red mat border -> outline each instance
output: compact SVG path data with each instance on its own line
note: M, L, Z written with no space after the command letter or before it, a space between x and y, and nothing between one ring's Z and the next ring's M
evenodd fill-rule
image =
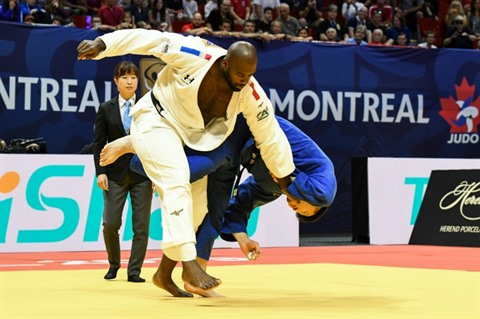
M330 263L360 265L383 266L414 268L480 271L480 248L462 247L452 247L405 245L389 245L385 246L365 245L350 245L346 246L285 247L279 248L263 248L261 258L255 261L246 260L239 249L214 249L209 266L277 264ZM105 251L96 251L94 252L46 252L24 253L0 253L0 271L37 270L65 270L88 269L106 269L108 265ZM161 250L152 250L147 252L144 267L157 267L162 255ZM122 264L126 265L128 261L129 251L122 251Z

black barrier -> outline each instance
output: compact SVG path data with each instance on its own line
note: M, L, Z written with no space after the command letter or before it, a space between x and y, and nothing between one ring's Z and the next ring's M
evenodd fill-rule
M431 174L429 181L413 231L410 240L410 244L456 246L467 246L480 247L480 170L434 170Z

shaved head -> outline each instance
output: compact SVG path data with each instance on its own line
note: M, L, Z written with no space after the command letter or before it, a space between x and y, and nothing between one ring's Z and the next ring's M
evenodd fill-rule
M250 63L254 62L256 66L257 60L257 53L255 47L251 43L244 41L237 41L230 46L227 52L226 58L228 62L229 61L239 59L243 61L243 63Z
M240 91L248 82L251 76L255 73L257 64L257 53L255 47L247 41L239 41L232 44L229 48L225 57L222 62L222 67L225 80L233 91Z

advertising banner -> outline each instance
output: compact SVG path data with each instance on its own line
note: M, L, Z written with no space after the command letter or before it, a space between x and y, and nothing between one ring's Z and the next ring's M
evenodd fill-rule
M100 251L105 249L102 232L103 193L97 185L92 155L55 155L7 154L0 157L0 252L69 251ZM284 201L279 200L254 211L248 225L248 234L263 247L295 247L299 245L299 236L298 223L294 214ZM155 195L152 205L150 229L149 249L160 249L162 237L160 199ZM126 204L120 236L122 249L130 249L133 234L131 220L131 207ZM238 247L238 243L230 243L218 238L214 247Z
M292 122L317 142L334 163L338 184L337 196L327 215L317 223L300 225L300 233L350 232L352 227L351 172L351 157L464 158L480 158L479 136L478 129L480 122L480 61L477 51L448 49L429 50L409 48L336 45L318 42L309 43L281 41L265 42L250 40L258 50L258 64L255 76L270 98L276 113ZM114 67L120 60L131 60L140 66L142 77L142 86L137 94L144 94L155 80L161 61L150 56L129 55L94 61L78 61L76 47L83 39L93 39L100 35L99 31L66 27L46 27L1 23L0 42L0 137L6 139L43 137L46 141L48 154L75 154L93 140L93 127L96 111L100 103L115 96L116 90L112 77ZM206 37L211 41L226 48L238 38Z
M368 158L368 211L370 244L408 244L422 203L432 170L447 169L480 169L480 159L445 159L423 158Z
M456 246L465 246L480 247L480 170L434 170L431 174L427 188L421 206L419 214L410 239L410 244Z

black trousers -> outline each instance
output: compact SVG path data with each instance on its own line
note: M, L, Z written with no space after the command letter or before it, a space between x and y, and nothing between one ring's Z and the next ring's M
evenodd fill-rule
M152 198L152 181L134 182L128 179L123 182L118 182L108 179L109 191L103 191L104 200L103 223L103 235L109 262L111 267L119 268L121 261L121 252L120 245L119 230L122 224L122 216L128 193L130 193L131 204L132 208L132 220L133 236L130 256L128 266L128 275L139 275L145 258L149 235L149 228Z

